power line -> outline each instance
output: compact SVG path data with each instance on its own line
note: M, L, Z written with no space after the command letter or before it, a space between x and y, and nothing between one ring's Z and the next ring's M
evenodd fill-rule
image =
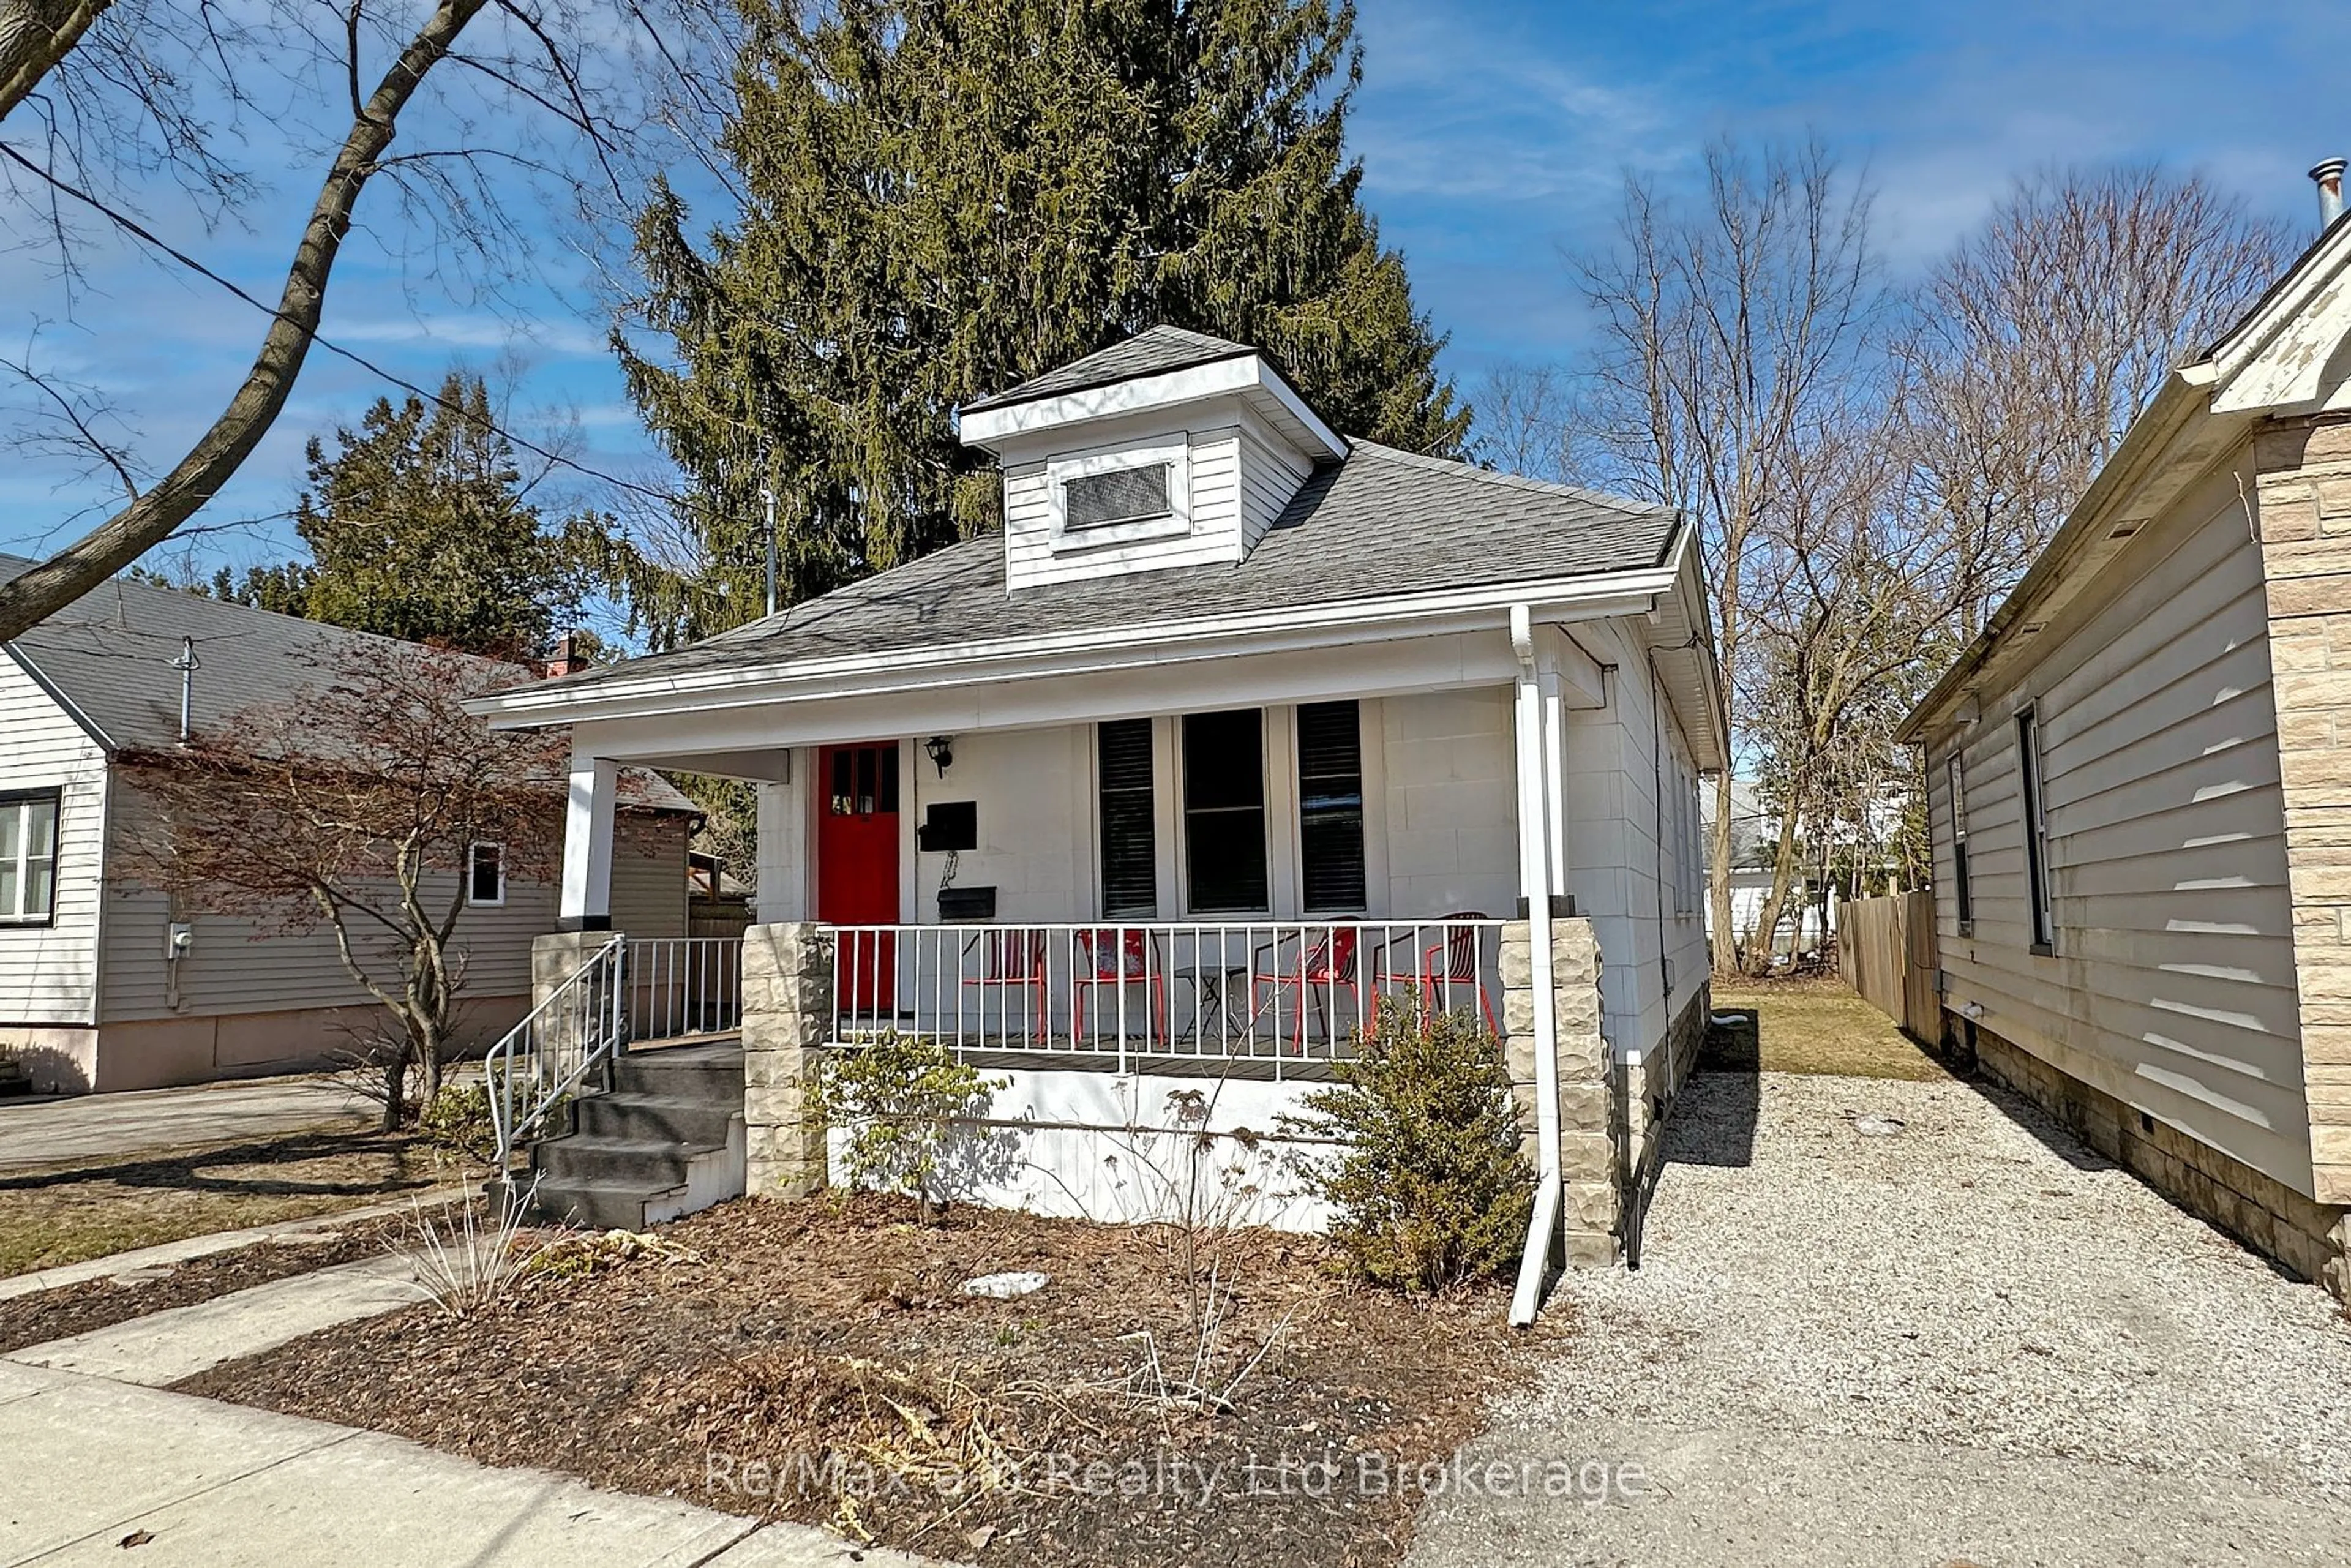
M0 152L43 182L86 205L112 225L274 319L287 319L285 312L262 301L239 286L87 192L35 163L13 145L0 141ZM602 471L539 444L492 419L488 426L505 439L548 462L665 505L676 505L678 497ZM402 390L455 413L471 418L470 412L314 330L307 334L308 340Z

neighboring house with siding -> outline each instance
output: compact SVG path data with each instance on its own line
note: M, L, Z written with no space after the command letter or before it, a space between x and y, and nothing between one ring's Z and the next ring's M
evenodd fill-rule
M193 727L203 733L241 710L289 698L398 643L148 584L112 581L0 650L0 1051L22 1058L37 1086L67 1091L133 1089L320 1066L382 1016L340 965L329 930L260 936L251 920L175 911L164 892L135 884L115 864L136 790L119 756L166 752L180 739L183 639L192 640L198 664L188 684ZM555 920L555 889L507 882L485 846L457 933L465 965L464 1038L470 1045L511 1022L528 1000L530 940ZM614 873L614 899L644 936L684 936L687 919L686 838L693 807L663 782L637 778ZM0 580L29 563L0 556Z
M1693 528L1669 510L1350 440L1331 430L1262 354L1245 345L1157 328L961 411L960 436L1001 464L1005 528L695 645L507 693L476 705L498 727L570 727L574 802L562 915L571 927L631 929L603 882L614 770L632 763L758 780L758 919L820 922L841 932L841 1040L889 1024L997 1049L1039 1045L1109 1070L1165 1055L1223 1075L1218 1117L1265 1129L1370 1007L1370 998L1448 978L1457 1002L1499 1013L1495 931L1536 904L1589 918L1601 953L1600 1006L1636 1140L1703 1029L1708 980L1698 779L1723 766L1726 744ZM1110 1130L1153 1113L1141 1086L1181 1080L1039 1072L1008 1091L998 1113ZM1591 1145L1593 1185L1614 1181L1610 1110L1595 1099L1570 1132Z
M1904 735L1927 748L1944 1015L1949 1033L1991 1071L2031 1094L2188 1207L2297 1270L2351 1294L2351 228L2337 221L2220 343L2171 376L2012 595L1908 719Z

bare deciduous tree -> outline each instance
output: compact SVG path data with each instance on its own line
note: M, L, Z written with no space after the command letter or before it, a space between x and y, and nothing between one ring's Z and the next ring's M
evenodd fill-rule
M462 705L530 677L526 671L467 656L389 643L384 657L343 671L319 691L236 715L183 748L126 756L136 810L123 846L130 875L171 894L183 908L247 918L266 934L327 929L350 977L392 1015L402 1047L384 1063L387 1129L404 1121L408 1074L418 1075L417 1104L431 1104L449 1052L465 973L455 939L468 902L465 873L473 843L500 844L505 877L519 882L549 880L560 848L565 741L556 735L491 730Z
M2222 332L2254 295L2280 273L2298 247L2283 224L2257 218L2199 174L2177 176L2152 165L2043 172L2020 181L1976 230L1939 263L1919 288L1897 350L1905 382L1902 432L1920 498L1940 516L1920 522L1949 533L1956 548L1953 568L1971 583L1960 602L1963 632L1973 635L1992 601L2019 578L2172 369Z
M425 270L492 292L531 252L521 214L601 207L621 236L646 152L702 110L710 89L697 65L721 9L696 0L623 0L615 16L535 0L350 0L324 8L282 0L230 9L176 0L0 0L0 204L13 238L46 234L52 264L72 287L95 235L111 237L233 293L262 325L254 363L210 424L175 461L150 465L120 447L86 391L47 380L29 358L4 367L34 388L49 413L49 437L85 449L124 493L121 504L84 535L0 588L0 641L14 636L137 559L205 506L250 455L279 414L319 335L325 297L364 191L386 183L398 198L398 241ZM141 215L136 186L159 176L196 193L207 223L237 212L259 188L225 153L251 139L235 121L264 80L279 98L290 83L303 111L323 114L322 174L275 300L241 290ZM423 87L455 72L464 86L431 101L434 144L397 147L404 115L424 112ZM299 142L301 132L272 123L275 140Z
M1757 589L1756 536L1798 506L1796 492L1820 472L1800 459L1858 395L1854 371L1865 363L1879 308L1866 189L1816 142L1750 152L1720 143L1707 153L1705 198L1693 214L1677 214L1646 181L1628 178L1615 247L1579 264L1586 297L1600 317L1604 340L1591 381L1591 434L1606 480L1680 509L1698 523L1712 604L1724 698L1737 745L1757 675L1749 623ZM1729 772L1717 780L1715 823L1708 848L1718 972L1736 968L1730 896L1731 807Z

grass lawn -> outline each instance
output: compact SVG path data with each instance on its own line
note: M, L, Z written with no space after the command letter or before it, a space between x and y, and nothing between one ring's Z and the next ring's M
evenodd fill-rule
M1903 1035L1892 1021L1834 976L1714 984L1711 1001L1715 1011L1752 1009L1759 1018L1761 1067L1762 1071L1924 1081L1948 1079L1950 1073L1927 1051Z
M331 1130L235 1142L110 1163L0 1174L0 1278L190 1237L326 1214L429 1189L442 1178L431 1150L415 1137Z

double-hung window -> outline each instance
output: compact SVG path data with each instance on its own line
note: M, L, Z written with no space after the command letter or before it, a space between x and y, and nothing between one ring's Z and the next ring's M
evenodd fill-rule
M2027 707L2016 716L2016 737L2031 923L2031 951L2042 955L2053 955L2054 934L2043 773L2035 710Z
M56 790L0 795L0 925L45 925L53 919L56 886L57 828L60 796Z
M1263 718L1259 709L1186 715L1182 722L1184 835L1188 907L1198 914L1257 914L1270 911L1266 823Z
M475 841L470 845L467 864L467 904L475 906L501 906L506 902L506 881L503 844L490 841Z
M1364 780L1358 703L1345 701L1301 705L1297 710L1301 866L1302 876L1302 910L1308 914L1361 914L1366 907Z
M1954 861L1954 891L1960 934L1971 934L1974 918L1963 764L1960 753L1955 750L1948 761L1949 803L1951 821Z

